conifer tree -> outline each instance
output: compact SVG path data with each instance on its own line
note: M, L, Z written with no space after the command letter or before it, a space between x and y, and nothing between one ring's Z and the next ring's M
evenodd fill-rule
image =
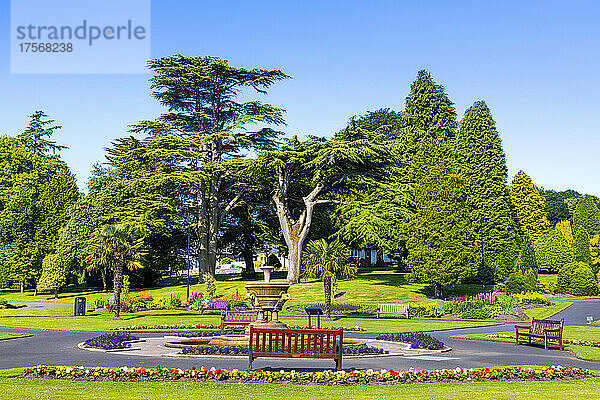
M587 195L578 202L573 217L573 230L574 244L575 260L584 262L588 264L591 264L590 247L590 239L595 235L600 233L600 212L591 196Z
M405 112L402 115L402 124L405 134L404 139L409 146L416 144L423 138L433 139L438 138L451 138L455 136L457 125L457 116L452 102L447 95L443 86L435 83L432 78L430 73L424 70L418 72L417 77L411 86L411 90L406 100Z
M467 188L464 178L456 174L449 145L440 139L422 141L419 150L416 154L410 179L417 182L414 192L415 212L405 227L404 231L408 253L408 263L411 269L412 277L421 282L432 284L435 290L435 297L441 297L441 287L455 285L476 274L480 260L476 242L476 235L469 217L469 210L466 206Z
M528 271L532 270L536 276L538 272L538 266L534 246L530 236L526 233L522 242L518 262L518 269L522 270L525 274Z
M479 101L467 110L460 126L455 148L459 172L464 175L469 186L469 203L471 220L478 230L482 214L487 222L483 225L484 257L487 272L494 268L493 275L499 278L504 278L512 271L515 260L519 254L518 241L518 233L510 212L510 199L506 182L507 176L507 170L505 157L500 138L490 111L485 102ZM477 240L480 248L481 234Z
M30 117L30 123L23 133L17 136L18 143L32 154L48 158L54 157L58 151L66 148L66 146L60 145L49 139L57 130L61 129L61 125L54 125L55 120L47 119L49 117L43 111L39 110L33 113Z
M573 253L567 241L559 229L552 229L541 236L535 244L535 254L539 271L546 273L558 273L562 266L573 261Z
M571 224L569 220L564 220L566 221L560 221L557 223L555 228L562 233L563 237L566 239L569 246L571 250L571 252L573 252L574 244L573 234Z
M544 198L530 178L524 171L520 170L515 176L510 187L511 211L518 228L521 236L528 234L534 243L544 232L549 230L550 226L545 213L545 203Z

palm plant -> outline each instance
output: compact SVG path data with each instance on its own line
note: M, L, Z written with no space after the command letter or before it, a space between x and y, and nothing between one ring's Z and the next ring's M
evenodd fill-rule
M348 247L337 239L329 243L323 239L310 241L304 250L302 260L305 268L302 273L305 278L317 278L323 280L325 304L325 310L327 318L331 320L331 305L332 281L337 279L354 278L357 270L354 266L350 264L350 252Z
M90 253L89 260L90 268L107 267L112 268L113 272L114 306L114 311L115 315L112 319L120 319L121 302L120 297L122 285L123 273L123 269L134 270L132 269L142 268L141 260L144 255L143 244L143 239L137 237L137 230L131 226L116 224L114 225L104 225L100 229L95 231L90 241Z

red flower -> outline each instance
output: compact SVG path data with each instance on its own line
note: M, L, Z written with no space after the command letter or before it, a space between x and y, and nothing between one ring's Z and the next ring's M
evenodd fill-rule
M156 369L159 370L161 369L160 365L157 365Z

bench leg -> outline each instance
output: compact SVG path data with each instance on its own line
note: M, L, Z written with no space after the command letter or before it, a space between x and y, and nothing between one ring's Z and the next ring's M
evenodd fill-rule
M515 345L519 345L519 335L517 332L515 335Z
M248 371L252 371L252 365L253 361L252 357L249 357Z
M544 340L545 350L548 350L548 338L546 333L544 336Z

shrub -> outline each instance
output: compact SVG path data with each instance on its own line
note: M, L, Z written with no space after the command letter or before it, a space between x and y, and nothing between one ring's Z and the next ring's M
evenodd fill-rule
M522 304L539 304L548 305L551 303L543 295L537 292L528 292L526 293L514 294L513 297L518 299Z
M149 308L150 308L153 299L151 295L149 294L140 294L135 296L129 297L128 302L134 309Z
M592 295L598 293L598 288L596 279L590 266L582 262L572 262L562 267L558 275L557 282L557 286L559 290L575 295Z
M221 265L228 265L233 263L234 261L234 260L228 257L224 257L220 262Z
M428 303L411 303L409 309L409 314L410 318L427 318L438 317L443 315L441 311L440 306L435 302L430 302Z
M170 293L170 300L171 306L176 307L181 306L181 298L179 293Z
M542 235L535 244L535 252L539 271L544 272L557 273L563 265L573 261L573 254L570 246L567 240L559 230L553 229Z
M0 298L0 306L4 307L7 306L8 302L6 299L2 298Z
M205 274L204 277L206 284L207 285L206 290L210 299L212 300L215 296L216 292L216 281L214 277L210 274Z
M484 319L491 318L493 315L493 311L488 308L482 308L480 309L469 309L463 312L462 314L462 318L465 319Z
M528 270L525 274L520 270L517 270L509 275L505 283L505 288L507 293L515 293L532 292L537 290L537 279L534 272L532 270Z

